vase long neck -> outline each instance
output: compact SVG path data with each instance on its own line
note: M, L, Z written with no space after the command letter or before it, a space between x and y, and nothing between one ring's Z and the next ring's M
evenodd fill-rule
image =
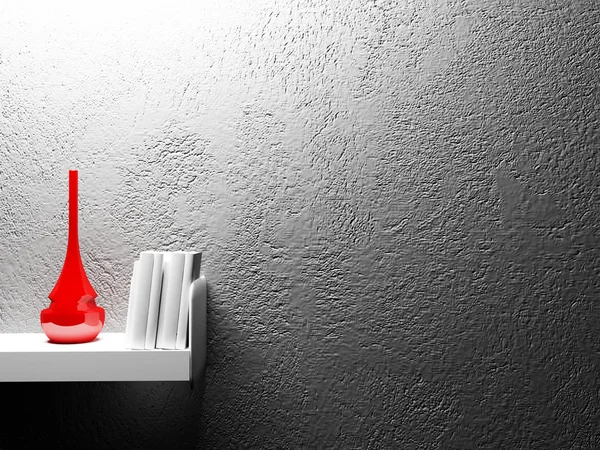
M79 255L78 225L78 171L71 170L69 173L69 219L68 242L68 248L69 252L73 252L77 255Z
M97 295L90 283L85 272L81 258L78 237L78 170L69 171L69 218L67 250L63 268L55 286L48 297L53 301L62 304L74 304L84 300L88 302L92 301Z

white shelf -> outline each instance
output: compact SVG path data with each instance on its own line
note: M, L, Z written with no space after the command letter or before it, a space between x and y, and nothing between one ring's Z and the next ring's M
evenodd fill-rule
M55 344L50 342L44 333L16 333L0 334L0 382L87 381L190 381L197 377L204 368L206 349L206 283L203 276L194 283L190 297L190 310L189 347L183 350L134 350L125 348L125 333L100 333L97 339L91 342L79 344Z
M121 381L190 380L190 350L131 350L125 348L125 333L101 333L95 341L81 344L51 344L44 333L22 333L20 334L0 334L0 381Z

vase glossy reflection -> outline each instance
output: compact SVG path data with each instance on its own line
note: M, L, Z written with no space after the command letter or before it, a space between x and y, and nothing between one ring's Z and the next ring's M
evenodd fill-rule
M95 300L97 294L88 279L80 255L78 232L78 171L69 171L69 219L68 242L65 260L60 276L49 296L51 303L49 308L43 310L40 316L42 329L51 341L57 343L82 343L94 340L100 332L104 324L105 316L104 309L96 305Z

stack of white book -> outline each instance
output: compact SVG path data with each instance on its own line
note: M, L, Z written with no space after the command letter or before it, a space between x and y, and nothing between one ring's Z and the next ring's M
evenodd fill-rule
M130 291L126 330L126 347L132 349L182 349L187 348L189 305L192 283L200 276L201 252L189 251L168 252L144 251L134 265Z

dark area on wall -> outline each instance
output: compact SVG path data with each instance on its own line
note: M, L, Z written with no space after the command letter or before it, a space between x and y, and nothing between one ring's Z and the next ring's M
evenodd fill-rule
M176 9L123 21L106 30L74 22L29 21L29 13L5 11L0 17L0 201L1 221L0 332L38 331L35 319L56 276L50 269L64 249L54 207L46 207L53 174L74 163L82 172L81 237L86 269L107 311L107 330L123 331L129 270L134 255L149 248L204 248L203 265L209 282L207 367L204 385L192 391L187 383L0 383L5 416L0 425L0 449L188 448L551 449L600 449L600 243L600 70L600 5L595 1L452 0L264 2L233 2L227 13L214 17ZM19 259L10 259L33 241L39 247ZM40 303L18 304L24 293Z
M105 449L136 448L163 449L172 448L196 448L196 444L202 440L197 427L192 425L200 422L201 399L204 389L191 389L188 382L108 382L104 383L6 383L1 386L5 406L11 410L4 417L0 439L0 449L56 449L101 448Z

